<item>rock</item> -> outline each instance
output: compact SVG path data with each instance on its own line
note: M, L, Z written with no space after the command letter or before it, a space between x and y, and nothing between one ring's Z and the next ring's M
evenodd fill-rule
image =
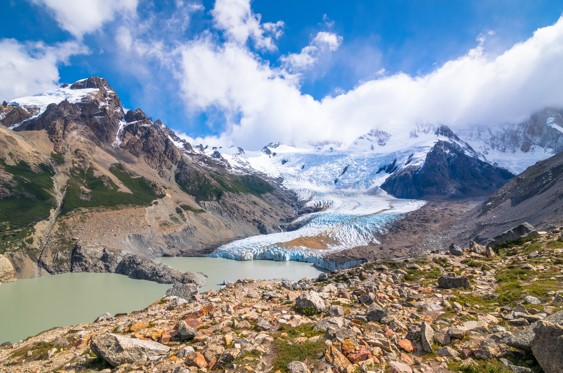
M389 361L390 372L395 373L411 373L413 372L412 368L408 365L402 362L395 361L391 361L390 363Z
M360 303L364 304L369 305L373 303L373 298L368 294L362 294L358 299Z
M469 246L469 251L480 255L486 255L486 247L477 243L474 241L470 241Z
M407 339L403 339L398 342L398 346L402 349L407 352L411 352L414 350L414 346L413 346L411 341Z
M309 291L309 292L302 294L296 299L294 307L299 313L306 314L310 313L313 314L324 312L326 308L326 305L320 294L314 291Z
M316 330L325 331L336 330L342 328L345 324L345 319L342 317L329 317L321 320L315 327Z
M524 304L531 304L538 305L542 303L537 297L531 296L529 295L524 298Z
M181 358L187 358L187 357L195 355L195 351L193 347L191 346L186 346L178 351L175 355Z
M486 360L495 357L500 356L503 351L500 344L494 341L493 339L487 338L480 343L479 348L473 351L474 356L478 359L482 360Z
M115 269L115 273L123 274L135 279L143 279L165 284L183 283L184 284L192 283L199 287L206 283L206 276L200 273L182 272L162 263L156 262L146 257L135 254L126 254Z
M533 330L535 336L531 342L531 349L534 356L545 373L563 373L563 326L558 324L539 320Z
M197 334L197 331L191 327L184 321L183 320L179 322L178 327L176 331L175 338L181 341L191 340L194 339Z
M166 295L181 298L187 301L193 301L197 293L198 295L198 289L196 284L190 283L184 284L186 283L175 282L171 288L166 291Z
M272 328L272 325L266 319L262 318L261 318L257 321L256 326L259 330L268 330Z
M233 363L238 355L240 354L240 350L231 348L226 350L225 351L218 359L214 367L215 368L226 369L230 367Z
M381 322L382 319L387 316L387 310L380 307L376 305L371 305L369 308L367 314L366 312L366 317L368 321L372 321Z
M360 362L365 361L373 357L372 353L365 347L359 347L358 351L348 354L347 356L351 363L356 364Z
M15 270L10 260L4 256L5 255L0 254L0 283L14 280L15 276Z
M440 356L447 357L452 357L454 358L459 356L459 354L457 351L450 347L446 346L442 347L441 347L437 350L437 354Z
M434 331L430 325L426 322L422 322L421 324L420 331L421 343L424 351L427 352L433 352L432 344L434 336Z
M99 316L95 319L94 323L96 323L113 319L113 316L109 313L107 312Z
M336 347L330 345L325 352L325 358L327 362L331 364L340 369L344 369L352 364L351 363Z
M123 364L140 363L150 360L155 360L167 355L170 349L168 347L156 342L136 339L114 334L104 334L92 338L91 348L94 353L100 358L106 361L115 368Z
M490 240L486 245L493 248L506 244L520 241L524 239L529 239L539 237L538 231L529 223L525 222L496 236Z
M310 371L305 363L298 361L293 361L288 364L287 369L290 373L310 373Z
M534 337L534 328L536 324L531 324L533 325L528 326L521 331L510 336L506 339L505 343L510 346L524 351L531 351L531 343ZM546 321L557 324L563 324L563 311L559 311L545 318L545 322Z
M449 338L461 339L465 336L466 330L462 328L453 326L455 327L449 327L447 334L451 337Z
M328 313L329 311L329 315L334 316L343 316L344 314L344 309L342 306L336 305L331 305L329 308Z
M449 247L449 252L451 255L458 256L463 256L464 252L462 248L452 243Z
M466 276L449 276L443 275L438 278L438 287L446 289L457 288L468 288L470 287L469 280Z

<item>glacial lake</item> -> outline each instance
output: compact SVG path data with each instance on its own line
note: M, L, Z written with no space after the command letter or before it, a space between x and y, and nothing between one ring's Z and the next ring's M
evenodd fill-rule
M106 311L112 314L143 309L151 303L161 298L170 286L147 281L129 279L124 275L89 273L68 273L64 274L16 281L11 283L0 284L0 343L8 341L14 342L53 327L91 322ZM295 281L305 277L312 278L321 273L310 264L295 262L249 261L236 261L217 258L159 258L160 261L180 270L202 272L209 276L207 283L201 290L218 289L218 284L224 281L233 282L242 278L263 279L287 279Z

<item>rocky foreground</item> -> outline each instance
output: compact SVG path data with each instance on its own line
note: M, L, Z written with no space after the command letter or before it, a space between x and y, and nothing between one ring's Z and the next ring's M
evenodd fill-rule
M242 372L507 372L563 372L563 234L558 230L537 235L523 243L502 245L493 250L474 244L467 248L451 247L448 253L435 253L426 257L402 262L376 262L294 283L286 282L246 280L227 285L223 290L196 294L176 288L178 296L168 296L140 311L125 315L103 315L94 323L52 329L22 342L0 346L0 372L77 372L92 371L194 372L217 371Z

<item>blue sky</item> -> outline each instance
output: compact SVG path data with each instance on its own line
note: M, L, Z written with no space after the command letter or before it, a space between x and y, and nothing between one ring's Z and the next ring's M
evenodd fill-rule
M563 54L562 2L545 0L457 0L378 1L300 0L228 0L206 1L85 0L78 2L59 0L10 0L4 2L0 18L0 100L33 94L92 75L105 76L116 90L127 108L141 107L148 115L199 141L213 141L257 147L270 141L305 142L327 139L349 141L372 128L395 130L416 122L446 122L454 126L493 125L519 119L544 106L563 106L563 74L556 69Z

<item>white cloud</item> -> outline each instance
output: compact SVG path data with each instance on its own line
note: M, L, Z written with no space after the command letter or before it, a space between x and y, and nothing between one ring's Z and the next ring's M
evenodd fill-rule
M230 42L235 42L241 45L245 45L250 38L258 49L272 50L276 49L275 42L283 33L284 22L280 21L273 23L261 23L261 15L253 13L250 4L250 0L216 0L214 9L212 11L214 23L216 28L225 32Z
M120 13L133 13L136 9L138 0L82 0L78 1L58 0L31 0L35 3L47 7L53 14L59 25L76 37L80 38L85 34L99 29L104 23L113 19Z
M285 68L290 72L301 72L312 68L324 54L336 51L342 43L342 37L334 33L323 31L322 32L318 32L312 40L310 44L305 47L298 53L293 53L286 56L282 56L281 60Z
M563 75L560 68L563 57L563 17L553 25L539 29L527 40L517 44L497 55L487 55L481 40L476 47L457 59L446 62L427 75L413 76L401 73L372 79L347 92L320 100L316 100L300 91L294 81L286 79L287 71L274 68L262 61L241 44L233 41L219 46L208 37L194 41L182 48L181 82L186 104L197 111L215 107L224 110L229 121L220 141L252 148L257 148L270 141L283 141L289 143L303 143L322 140L339 140L348 143L373 128L381 128L395 133L417 122L440 122L458 126L481 124L493 125L501 122L519 120L546 106L563 106ZM307 63L307 58L297 62Z
M42 43L27 43L23 44L13 39L1 39L0 44L0 99L7 100L18 97L34 94L55 88L59 80L58 64L66 63L70 56L87 52L86 48L76 42L69 42L58 44L54 46L47 46Z

